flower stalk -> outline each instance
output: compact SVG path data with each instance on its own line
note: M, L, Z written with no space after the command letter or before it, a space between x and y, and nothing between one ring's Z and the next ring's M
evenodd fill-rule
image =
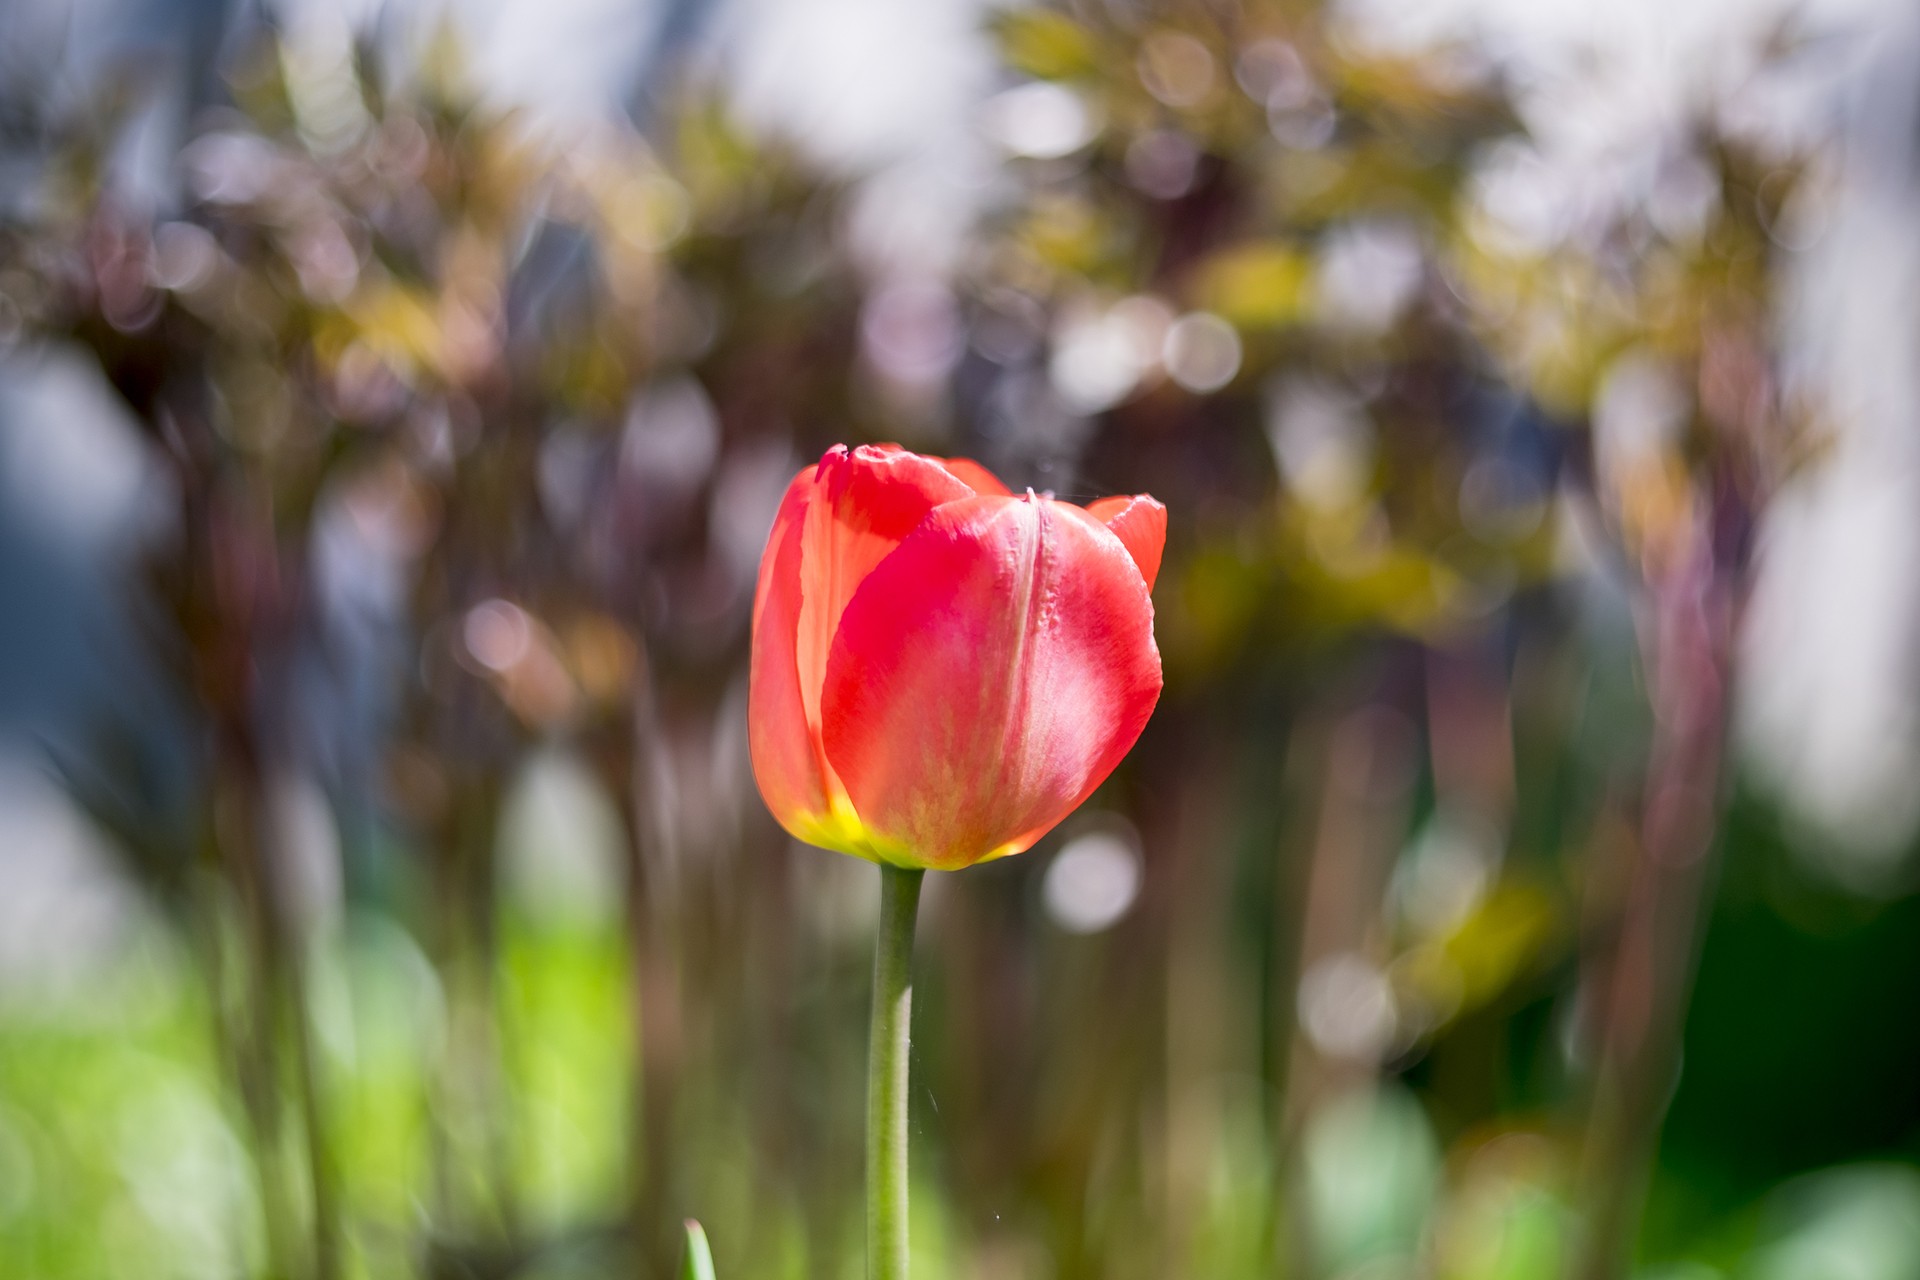
M912 949L923 871L881 864L881 909L875 945L868 1070L866 1169L868 1280L906 1280L908 1273L908 1119Z

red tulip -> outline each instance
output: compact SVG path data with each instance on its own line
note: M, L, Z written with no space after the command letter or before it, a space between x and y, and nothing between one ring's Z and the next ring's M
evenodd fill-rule
M1157 702L1162 683L1150 596L1165 537L1165 508L1151 497L1109 498L1085 508L1030 493L1017 497L976 462L927 457L884 445L835 448L793 480L780 507L760 568L754 611L749 719L753 767L764 798L784 828L803 841L893 865L948 870L1025 850L1087 798L1134 744Z

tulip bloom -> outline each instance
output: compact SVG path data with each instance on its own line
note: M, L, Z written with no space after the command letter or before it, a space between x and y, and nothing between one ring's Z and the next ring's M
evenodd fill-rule
M1017 497L976 462L927 457L884 445L835 448L793 480L781 504L761 566L754 609L749 717L751 754L761 793L784 828L805 842L904 868L950 870L1025 850L1087 798L1134 744L1157 702L1162 680L1149 594L1165 542L1165 509L1151 497L1108 498L1084 508L1029 492Z

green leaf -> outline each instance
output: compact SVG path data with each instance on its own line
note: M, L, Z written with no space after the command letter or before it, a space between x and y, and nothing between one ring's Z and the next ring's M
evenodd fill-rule
M694 1219L687 1219L685 1223L686 1247L681 1273L681 1280L714 1280L715 1274L708 1240L700 1223Z

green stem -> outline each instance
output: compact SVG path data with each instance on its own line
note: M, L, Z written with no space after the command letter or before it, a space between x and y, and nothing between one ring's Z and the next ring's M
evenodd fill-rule
M918 902L924 871L881 865L881 905L875 952L869 1048L866 1157L868 1280L906 1280L908 1273L908 1099L912 948Z

